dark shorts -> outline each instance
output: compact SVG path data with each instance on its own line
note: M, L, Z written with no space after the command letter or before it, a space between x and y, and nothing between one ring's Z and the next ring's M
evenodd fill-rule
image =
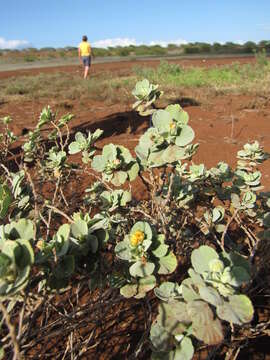
M90 67L91 65L91 56L82 56L83 65L86 67L86 66Z

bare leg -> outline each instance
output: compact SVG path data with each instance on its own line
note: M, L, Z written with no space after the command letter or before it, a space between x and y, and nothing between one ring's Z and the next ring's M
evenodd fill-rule
M85 66L84 73L84 79L86 79L88 75L89 70L89 66Z

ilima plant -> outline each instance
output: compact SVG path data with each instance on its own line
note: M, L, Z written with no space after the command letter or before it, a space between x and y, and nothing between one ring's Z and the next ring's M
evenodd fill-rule
M0 219L2 219L7 215L10 204L11 206L12 200L12 194L8 186L4 183L2 184L0 184Z
M2 133L0 133L0 159L3 163L6 158L9 152L9 146L17 140L17 138L14 134L9 128L9 124L13 121L12 120L10 116L6 116L1 119L0 119L4 126L4 132Z
M43 272L49 274L46 285L52 288L60 289L66 287L69 279L75 271L76 266L83 267L84 263L89 272L95 270L97 258L93 257L97 254L98 250L104 247L109 237L109 233L107 229L107 219L99 216L98 214L91 219L88 214L84 215L80 213L74 213L72 224L65 224L60 227L57 232L49 242L39 240L38 247L40 251L37 255L37 262L43 266Z
M13 210L10 215L11 218L16 218L18 219L24 217L29 214L32 209L33 201L33 197L32 190L28 182L27 183L26 175L24 170L21 170L16 173L9 173L11 185L12 194L14 198L14 202L12 204Z
M256 301L260 300L260 307L269 298L262 279L267 279L268 241L270 237L270 207L269 192L262 192L260 165L268 156L257 142L246 144L238 153L237 168L232 168L223 161L208 169L205 164L193 162L192 158L199 146L193 143L195 135L189 124L189 115L177 104L168 106L164 109L154 109L154 102L162 95L157 86L144 79L137 84L133 92L137 101L133 107L143 115L151 115L152 125L141 137L135 149L136 155L122 145L106 144L101 150L95 144L103 132L99 129L92 133L76 132L71 142L68 123L74 115L68 114L59 118L48 106L42 110L35 128L27 134L21 159L5 145L6 156L0 159L0 298L1 323L6 323L1 330L1 342L7 358L22 358L35 357L44 344L44 337L68 346L59 350L59 357L65 357L68 350L73 358L92 357L99 334L104 341L106 333L98 331L92 336L97 324L109 334L114 328L114 311L118 306L119 318L125 320L124 328L131 334L127 317L136 312L139 321L133 321L137 333L142 332L140 340L133 339L125 349L124 357L145 358L150 350L148 337L150 332L152 359L192 359L196 349L208 352L208 346L216 345L214 351L236 358L241 348L248 346L248 340L267 334L269 324L256 307ZM80 152L83 164L71 162ZM13 135L7 133L8 139L5 144L9 145ZM136 192L131 182L136 179ZM32 329L37 323L40 329Z
M140 137L139 144L135 149L136 153L142 165L146 167L158 167L174 163L182 159L187 159L191 157L197 149L197 145L189 145L194 138L194 131L188 124L188 114L177 104L175 105L170 105L164 110L158 110L154 112L152 117L153 127L151 127Z
M132 93L136 99L137 100L133 105L133 109L134 109L139 112L140 116L147 116L152 114L156 111L152 107L155 101L160 98L163 94L163 92L159 90L158 89L159 85L155 85L151 84L150 83L147 79L144 79L144 80L137 82L135 87Z
M32 222L26 219L22 219L17 222L12 222L6 225L1 225L0 228L0 297L9 297L18 293L24 288L25 288L28 282L31 268L34 262L34 254L31 242L34 237L34 226Z
M235 178L233 184L237 190L232 191L231 198L232 205L234 209L238 210L244 210L246 214L250 217L255 217L257 214L257 200L258 198L256 192L261 189L261 180L262 174L258 169L258 165L265 161L269 157L268 153L264 152L262 148L257 141L251 144L249 143L245 144L242 150L238 151L237 156L238 157L237 168L235 172Z
M240 287L250 280L250 269L248 261L236 253L224 253L218 254L213 248L203 245L192 252L191 261L193 268L187 270L190 277L184 280L180 285L168 282L155 289L155 294L163 301L159 306L159 314L151 329L150 337L156 353L153 358L161 358L168 352L172 358L178 358L192 359L194 351L190 337L192 336L209 345L214 345L219 343L224 339L224 335L221 320L240 325L248 323L252 320L254 311L250 299L245 295L239 293Z
M100 198L102 202L102 208L107 210L111 212L119 208L120 207L124 207L128 204L127 203L131 201L132 197L130 192L119 189L121 190L108 191L104 191L100 194Z
M154 274L166 275L171 273L177 268L177 261L175 255L169 250L169 246L165 244L165 236L162 234L157 234L147 222L139 221L133 225L129 234L125 236L124 240L118 243L115 248L115 252L117 257L128 262L130 264L129 271L131 278L130 282L119 290L124 297L131 297L133 296L137 298L145 296L145 293L153 288L156 284L156 280Z
M8 181L0 183L0 218L5 218L9 213L9 219L19 219L29 214L32 209L31 202L32 192L30 187L25 178L25 171L21 170L15 173L9 172L6 167L7 177Z
M24 154L24 161L28 163L32 162L36 159L43 158L45 151L42 143L43 139L41 135L41 131L45 125L51 126L55 129L49 133L48 138L55 141L56 147L61 148L62 152L69 141L69 132L67 124L73 118L73 114L68 114L63 116L56 122L56 114L54 114L49 106L42 109L39 119L36 126L34 130L29 132L27 136L29 140L25 142L23 146ZM67 134L65 142L63 140L63 134L60 129L65 127ZM60 144L56 143L58 139Z
M102 155L97 155L94 157L91 165L93 169L98 172L102 172L103 181L111 182L113 185L118 186L122 185L127 180L132 181L138 176L139 166L135 159L132 157L128 149L123 146L111 144L108 144L103 147Z
M50 148L46 162L46 168L49 170L54 172L55 176L55 177L59 177L59 172L67 165L65 164L67 157L67 155L65 151L58 150L58 148L52 147L54 148Z
M103 134L103 130L97 129L94 133L88 132L87 138L84 134L83 135L80 131L75 134L75 141L69 144L69 154L75 154L79 152L82 152L82 160L84 163L88 163L91 159L93 156L95 152L94 144L99 137Z

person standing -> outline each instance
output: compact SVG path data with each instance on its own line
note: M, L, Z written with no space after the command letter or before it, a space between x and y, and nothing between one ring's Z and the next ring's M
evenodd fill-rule
M78 51L79 59L81 63L84 67L84 79L86 79L88 75L90 66L91 66L91 48L90 44L86 35L85 34L82 38L82 42L79 45Z

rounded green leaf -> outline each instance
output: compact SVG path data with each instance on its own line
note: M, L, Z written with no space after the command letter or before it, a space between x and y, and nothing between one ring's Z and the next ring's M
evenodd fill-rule
M240 325L251 322L253 317L254 311L252 303L248 297L244 295L233 295L229 297L229 302L226 302L222 305L217 307L217 315L223 320L234 323Z
M118 146L119 151L120 149L121 157L123 157L125 163L128 164L133 160L133 158L129 150L126 147L119 145Z
M6 185L1 185L0 183L0 218L2 219L7 215L9 206L12 202L12 194L8 186Z
M174 272L178 265L176 257L171 251L168 255L159 259L159 267L160 265L158 272L160 274L166 275L171 273Z
M158 129L158 130L161 134L166 133L168 133L170 130L170 123L172 119L171 114L165 110L158 110L156 111L155 111L152 117L152 120L154 127Z
M16 239L20 238L22 239L29 240L34 239L34 233L35 235L34 228L34 224L32 221L25 219L21 219L17 222L12 222L10 225L10 237Z
M93 159L92 164L91 162L92 169L96 170L94 171L100 172L104 171L106 165L106 161L103 157L102 155L96 155Z
M22 290L27 285L31 268L30 266L27 266L22 269L18 271L16 279L14 283L8 285L7 289L6 290L6 294L12 295Z
M86 142L86 138L85 137L81 132L77 132L75 135L75 138L76 142L80 143L84 143Z
M127 284L122 287L121 286L120 293L120 294L126 298L130 298L134 297L137 293L137 284Z
M199 286L199 293L201 298L212 305L216 306L224 304L222 299L218 292L213 288L208 286Z
M179 335L186 331L187 327L191 324L192 320L188 315L186 305L183 301L172 300L167 303L161 303L159 306L159 314L156 321L170 333L174 335Z
M160 150L162 151L157 151L151 152L148 158L148 162L151 168L152 167L156 167L163 166L166 162L167 158L165 161L163 158L164 150Z
M204 245L203 245L193 251L191 255L191 259L192 265L194 269L197 273L201 274L206 271L209 271L209 262L214 259L218 259L219 257L216 251L212 248L208 246Z
M127 260L127 261L131 259L132 257L130 249L129 242L127 241L120 241L115 247L115 252L117 257L123 260Z
M111 180L112 184L116 186L120 186L125 183L126 179L127 181L128 174L126 172L122 171L116 171L115 173L114 171L113 178Z
M155 268L155 267L154 263L148 262L145 263L141 261L138 261L132 265L129 269L130 275L134 277L140 277L142 278L148 276L152 274Z
M80 145L76 142L73 142L69 144L69 154L75 154L81 151Z
M160 244L156 249L152 250L152 254L156 257L161 258L165 256L167 254L169 246L165 244Z
M16 259L17 265L21 267L22 268L29 265L33 264L35 259L33 249L29 241L24 239L19 239L16 241L21 247L20 255L19 259Z
M0 253L0 278L5 276L8 273L9 269L9 265L11 264L11 260L10 257L3 253Z
M113 160L117 158L117 147L113 144L108 144L103 147L102 156L105 162L105 163L109 160Z
M191 268L188 271L188 273L194 284L194 285L198 286L199 285L205 286L205 283L201 276L197 273Z
M216 345L222 342L224 338L222 325L219 319L214 319L216 320L210 320L212 321L200 325L199 323L192 324L192 334L198 339L209 345Z
M162 155L162 159L164 163L173 163L180 160L184 158L186 154L184 149L178 146L174 145L170 145L163 151Z
M21 255L22 248L21 247L17 242L18 241L9 240L5 240L2 249L2 253L6 255L11 259L12 259L13 263L16 264L16 259L19 259Z
M121 295L127 298L129 298L133 297L137 299L139 299L145 297L146 293L154 288L156 284L156 281L155 276L151 275L144 278L140 278L136 283L128 284L127 284L120 289L120 291Z
M165 110L171 114L172 118L182 125L186 125L188 123L189 117L188 113L182 109L182 107L178 104L171 104L173 105L168 105Z
M200 325L208 323L212 321L214 317L213 318L213 313L211 309L207 303L203 301L199 300L200 301L195 300L187 303L187 312L190 318L195 325L195 323L199 325Z
M136 178L139 172L139 165L136 161L127 172L128 172L128 176L130 181L134 181Z
M182 147L187 145L188 144L194 139L195 135L194 131L193 130L190 126L186 125L181 130L181 134L176 137L175 144Z
M121 197L120 204L122 206L126 206L127 203L131 201L132 197L131 192L127 191L123 191L123 193Z
M71 229L72 235L76 238L80 238L88 235L88 229L87 222L81 219L77 219L72 225L71 223Z
M138 299L144 297L146 293L152 290L156 285L156 279L154 275L151 275L146 277L138 279L138 284L137 293L135 297L136 298Z
M68 224L64 224L60 226L57 232L57 236L58 236L65 241L67 241L69 237L70 233L70 225Z
M150 339L155 349L159 351L168 351L172 348L171 341L172 337L160 324L156 323L154 323L151 327L150 335Z
M194 348L192 342L189 337L184 337L179 345L176 347L174 356L174 360L190 360L193 358L194 352Z
M156 296L160 299L164 301L168 301L180 295L180 291L179 286L177 283L169 282L164 282L157 288L155 288L154 292Z
M199 300L200 298L200 297L196 291L194 289L193 282L191 278L186 278L188 279L183 280L182 285L181 283L182 294L185 301L188 302L195 300Z

